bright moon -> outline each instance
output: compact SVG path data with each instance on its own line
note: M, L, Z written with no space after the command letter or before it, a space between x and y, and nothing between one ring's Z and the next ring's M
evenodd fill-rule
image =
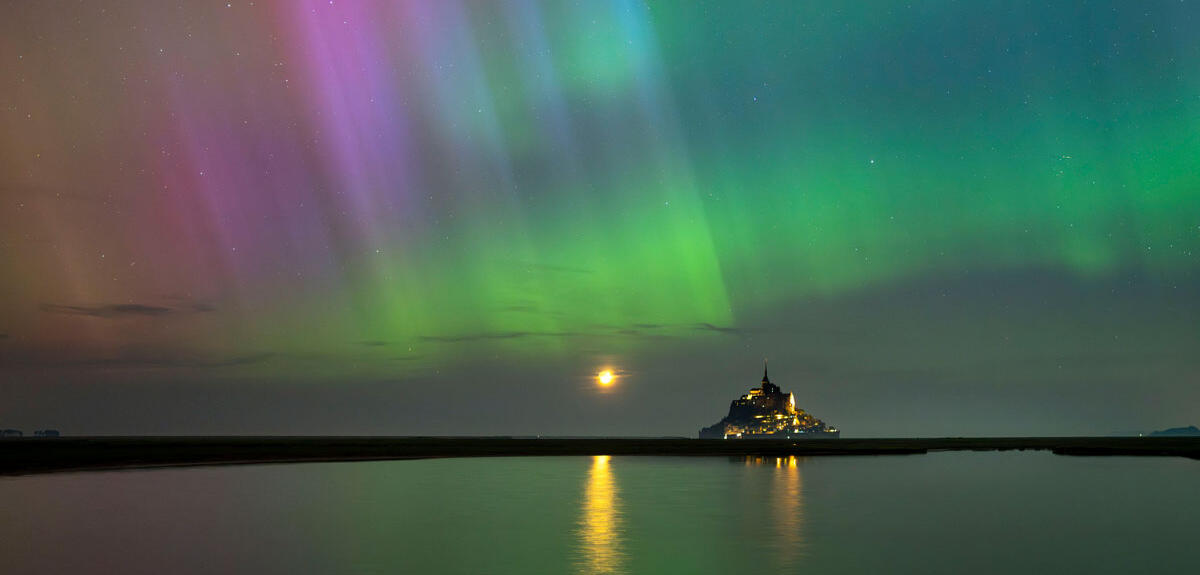
M600 384L606 386L611 385L614 379L614 376L611 370L604 370L598 374L597 378Z

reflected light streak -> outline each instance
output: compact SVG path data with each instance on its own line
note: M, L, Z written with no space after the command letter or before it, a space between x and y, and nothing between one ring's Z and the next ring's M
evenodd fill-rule
M786 568L795 567L802 556L804 544L803 527L804 520L802 482L798 459L794 456L776 458L776 470L773 482L773 500L772 505L778 552L777 556L781 567Z
M802 559L805 545L804 528L803 490L800 466L801 459L794 456L778 457L749 456L743 459L746 466L773 466L770 491L770 521L773 528L770 540L772 566L790 572L799 566Z
M577 572L591 574L604 574L625 573L625 558L621 546L621 533L622 527L621 504L613 475L609 466L610 456L600 455L594 457L585 490L579 529L579 545L582 556Z

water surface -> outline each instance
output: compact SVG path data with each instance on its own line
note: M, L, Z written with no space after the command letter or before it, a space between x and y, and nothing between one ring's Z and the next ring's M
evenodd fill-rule
M952 573L1073 572L1106 573L1196 572L1195 536L1200 530L1200 462L1175 458L1070 458L1041 453L938 453L921 456L738 459L661 457L576 457L459 459L251 466L64 474L0 479L0 550L4 573L245 573L740 573L752 569L775 573Z

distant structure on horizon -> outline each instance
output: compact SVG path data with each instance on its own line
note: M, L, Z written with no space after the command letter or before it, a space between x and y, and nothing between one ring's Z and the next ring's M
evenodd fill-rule
M36 437L61 437L59 430L49 429L43 430L35 430L33 436ZM0 437L24 437L22 430L12 429L0 429Z
M1200 436L1200 429L1193 425L1194 426L1171 428L1164 430L1154 431L1149 434L1152 437L1169 437L1176 436L1189 437Z
M727 416L717 423L699 430L700 439L798 439L837 438L841 435L838 429L829 426L805 411L796 407L794 393L783 393L779 387L769 380L766 365L764 361L764 372L760 387L750 389L748 393L732 401Z

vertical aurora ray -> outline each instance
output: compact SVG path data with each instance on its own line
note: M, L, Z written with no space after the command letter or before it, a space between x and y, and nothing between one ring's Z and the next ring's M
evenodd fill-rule
M379 9L362 6L329 9L321 2L281 11L280 18L293 23L291 52L301 55L321 137L315 156L331 163L324 169L356 220L346 228L380 236L356 242L360 256L343 255L343 264L354 271L347 294L361 312L347 318L335 307L318 321L342 339L418 343L428 353L439 353L437 342L487 341L511 354L564 346L573 338L604 339L608 348L628 345L614 336L634 323L679 326L729 323L730 316L714 251L669 97L651 65L654 40L639 5L617 6L606 16L618 29L607 45L641 52L624 80L628 90L612 95L615 103L636 105L633 117L605 117L611 143L627 140L621 132L652 130L638 153L607 144L594 161L572 146L573 127L563 92L521 69L557 73L543 49L524 49L524 30L536 29L542 17L534 4L513 5L503 22L475 23L462 5L414 3ZM484 69L483 47L510 46L530 62ZM566 168L542 175L527 172L546 159ZM531 178L551 178L557 194L523 183ZM306 335L291 345L329 346ZM613 70L602 73L604 83L616 82ZM301 321L314 320L282 309L283 314ZM421 215L393 214L396 205ZM420 117L419 125L391 118ZM403 103L399 113L381 105ZM643 204L631 211L625 197ZM423 175L407 167L426 165ZM280 331L303 332L297 324ZM651 162L632 162L636 154ZM530 34L537 47L542 35Z

